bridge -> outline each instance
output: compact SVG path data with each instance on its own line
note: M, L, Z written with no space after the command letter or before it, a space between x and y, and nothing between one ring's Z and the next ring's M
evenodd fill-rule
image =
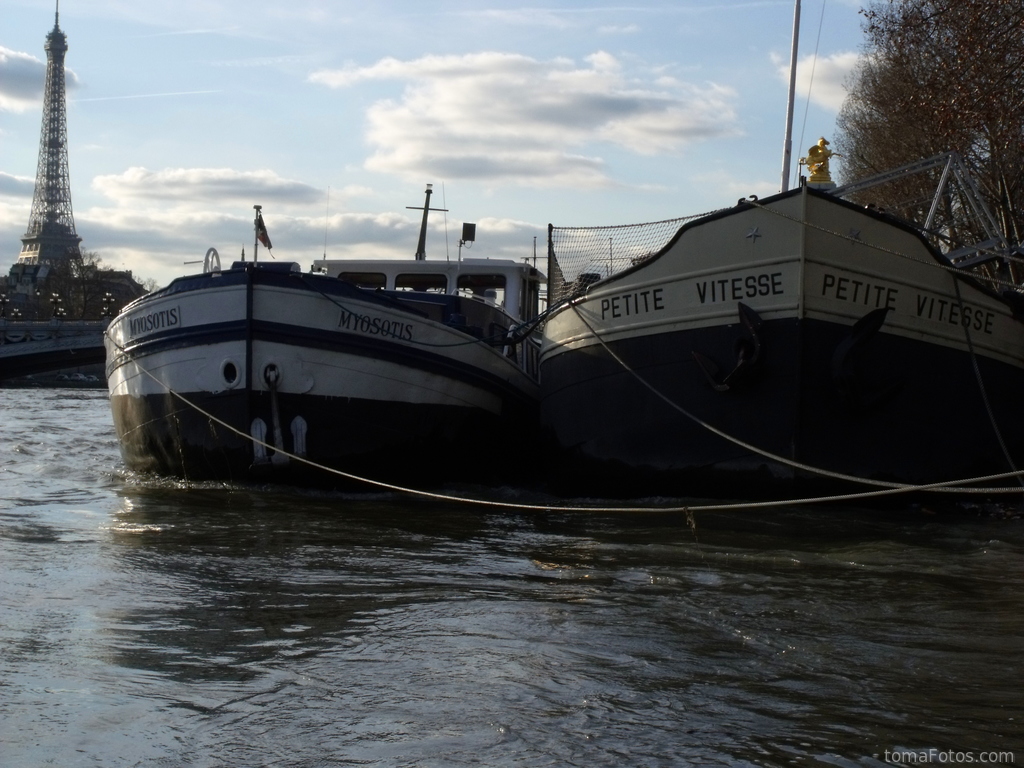
M109 323L110 318L94 321L68 321L56 318L49 321L16 321L0 318L0 381L67 368L103 363L105 359L103 333Z

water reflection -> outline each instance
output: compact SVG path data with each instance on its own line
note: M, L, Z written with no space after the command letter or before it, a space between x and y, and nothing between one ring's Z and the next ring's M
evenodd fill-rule
M521 514L388 496L346 496L279 489L180 484L134 476L120 468L104 396L93 392L74 400L0 390L6 438L0 445L0 762L13 765L193 766L362 764L387 766L534 765L876 765L887 748L1021 749L1022 713L1017 666L1024 626L1024 524L990 515L936 515L919 508L878 510L826 508L749 513L681 514ZM500 498L519 498L521 489L496 489Z
M429 599L435 570L447 568L446 559L457 557L458 543L440 534L426 535L416 529L415 514L396 520L393 507L378 501L346 501L342 516L317 501L278 493L235 489L202 488L169 494L164 490L137 489L126 497L111 533L119 545L117 560L149 600L119 620L130 643L120 661L128 666L163 670L181 680L250 678L258 673L260 663L279 657L289 658L316 653L346 638L354 618L411 601ZM468 536L472 531L460 531L449 521L450 530Z
M170 707L202 721L194 737L220 761L242 763L274 752L281 733L296 764L328 750L377 765L420 756L423 764L508 764L519 758L596 765L691 762L780 764L839 755L861 761L897 744L948 744L950 722L967 718L991 748L1010 748L1019 737L1019 697L1003 663L1019 654L1024 619L1020 562L1024 538L1015 524L991 519L894 516L889 512L799 510L766 515L697 515L695 529L684 516L484 513L387 497L367 498L203 486L186 489L127 487L111 530L112 555L134 597L108 621L114 664L158 676Z

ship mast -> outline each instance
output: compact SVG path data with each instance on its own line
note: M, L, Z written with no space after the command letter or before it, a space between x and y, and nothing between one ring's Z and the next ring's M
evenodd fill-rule
M423 213L422 218L417 249L415 256L415 260L425 260L426 256L425 251L425 244L427 229L428 216L430 211L440 211L447 212L447 209L436 209L430 207L430 200L432 193L432 184L427 184L425 194L425 202L422 208ZM420 210L420 208L407 205L407 209L416 210Z
M798 51L800 19L800 0L795 0L794 20L793 29L788 99L782 169L781 191L785 193L789 188L790 171L792 156L792 135Z

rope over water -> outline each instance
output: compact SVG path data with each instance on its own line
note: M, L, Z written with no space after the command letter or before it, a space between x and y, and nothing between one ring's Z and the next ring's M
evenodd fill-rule
M567 264L556 256L557 286L547 309L537 317L514 326L502 335L508 343L519 343L553 312L569 305L605 351L628 373L667 405L714 434L764 458L798 470L836 480L876 487L872 490L851 493L755 502L739 502L693 505L647 506L529 504L434 492L390 483L329 467L267 443L223 421L175 391L135 360L132 364L171 395L191 409L238 436L275 453L324 472L362 484L427 499L487 507L534 511L625 513L720 511L750 510L873 499L909 493L943 493L989 495L1021 493L1021 487L974 487L981 483L1013 479L1024 485L1024 469L921 485L893 483L843 474L801 463L748 444L699 419L655 388L619 357L580 312L579 303L585 300L587 270L593 267L609 276L649 259L664 248L685 222L711 215L706 213L645 224L590 228L570 227L552 228L577 255ZM874 244L866 244L873 249L946 271L953 276L959 300L959 287L955 276L966 276L962 269L934 262L924 262L909 255ZM854 240L849 236L802 220L765 206L753 199L740 202L842 239ZM1009 466L1013 466L990 408L989 416ZM303 283L343 310L344 305L301 277ZM478 338L452 344L423 344L441 347L480 343ZM123 355L127 352L107 332L105 336ZM984 386L974 361L979 387L988 406ZM969 275L974 278L1002 285L999 279ZM973 362L974 352L968 330L968 342Z
M378 488L422 498L485 507L544 512L646 513L654 512L691 514L700 511L729 511L752 510L851 501L878 498L913 492L944 492L987 495L1009 493L1020 493L1020 487L969 487L976 484L1024 476L1024 470L922 485L893 485L877 490L833 495L754 502L743 502L657 506L528 504L443 493L408 487L346 472L282 450L235 427L203 409L183 395L173 390L135 359L132 364L169 394L191 409L236 435L266 449L271 449L292 460L336 476ZM791 462L801 468L867 484L886 485L878 482L836 474ZM103 333L111 344L123 354L128 352L111 337L108 330ZM608 350L616 360L647 386L646 382L631 370L616 356ZM652 389L660 397L687 416L693 417ZM706 424L706 427L729 439L727 435ZM772 456L761 451L761 455Z

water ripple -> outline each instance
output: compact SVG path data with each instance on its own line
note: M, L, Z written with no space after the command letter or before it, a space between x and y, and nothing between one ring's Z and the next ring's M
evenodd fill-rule
M104 394L0 390L9 432L0 449L0 740L11 765L200 766L269 765L563 766L792 765L878 766L885 751L901 745L962 749L1022 749L1021 710L1015 663L1024 631L1024 532L1014 516L971 508L961 515L931 515L919 509L794 509L765 514L514 514L414 501L389 493L358 494L174 481L129 473L120 465ZM534 490L463 488L546 503Z

